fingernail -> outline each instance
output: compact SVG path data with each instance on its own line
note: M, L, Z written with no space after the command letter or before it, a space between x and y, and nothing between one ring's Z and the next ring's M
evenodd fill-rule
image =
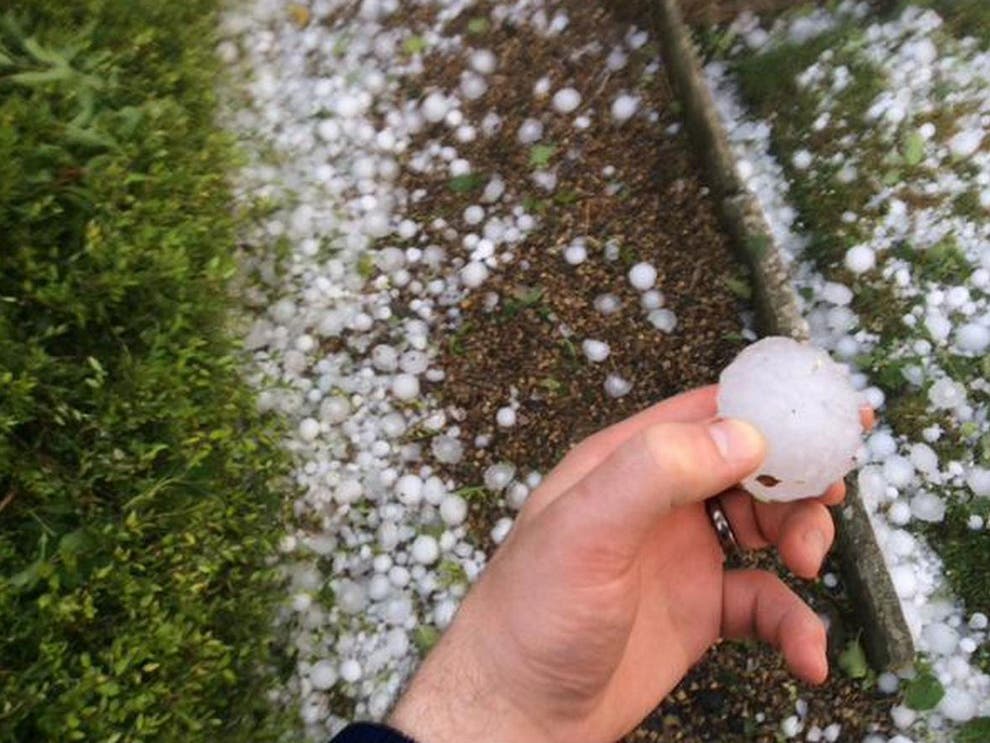
M827 540L823 532L818 529L812 529L804 534L804 540L808 547L819 561L823 560L828 548Z
M749 462L764 456L765 450L765 442L759 431L749 424L742 421L730 419L716 421L709 425L709 434L720 454L727 462L744 461Z

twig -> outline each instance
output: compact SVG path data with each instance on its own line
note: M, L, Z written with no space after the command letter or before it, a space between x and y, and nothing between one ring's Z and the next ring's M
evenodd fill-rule
M4 498L0 503L0 513L12 502L16 495L16 491L11 490Z

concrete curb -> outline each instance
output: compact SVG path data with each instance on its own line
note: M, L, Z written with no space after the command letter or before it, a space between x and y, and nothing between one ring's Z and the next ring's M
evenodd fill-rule
M741 259L751 270L761 329L767 334L786 335L801 340L809 339L808 327L798 308L798 301L787 266L755 199L744 187L736 175L733 155L706 82L689 31L684 22L676 0L653 0L651 4L654 24L660 36L664 61L671 83L683 106L685 121L703 166L707 181L715 197L719 216ZM838 527L837 553L845 582L862 621L865 647L872 664L879 670L899 669L913 662L915 653L913 641L867 514L854 482L850 482L845 506L832 510Z

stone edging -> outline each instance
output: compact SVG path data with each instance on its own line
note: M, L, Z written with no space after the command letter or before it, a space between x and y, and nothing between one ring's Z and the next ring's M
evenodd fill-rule
M732 153L705 79L688 29L683 20L676 0L651 0L653 20L660 36L664 62L672 85L684 108L684 118L715 199L720 218L743 262L750 268L761 328L768 334L786 335L801 340L809 340L808 327L798 308L797 297L786 265L758 204L737 177ZM913 663L915 652L913 641L867 514L854 483L850 481L846 503L833 511L837 526L837 553L845 582L863 625L865 647L871 662L879 670L895 670Z

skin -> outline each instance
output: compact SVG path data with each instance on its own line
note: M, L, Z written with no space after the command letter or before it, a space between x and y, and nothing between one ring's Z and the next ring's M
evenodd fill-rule
M836 484L818 499L779 504L758 503L734 485L761 466L766 446L758 431L741 421L717 420L715 386L677 396L596 434L576 446L530 497L510 534L464 602L449 629L423 665L393 713L390 724L422 743L485 742L614 741L630 731L670 692L694 663L720 638L758 638L778 648L796 677L816 685L827 678L826 632L818 616L775 576L757 570L724 571L724 556L704 508L704 499L718 494L744 549L776 548L787 566L798 576L815 577L834 538L834 525L826 507L844 499L844 485ZM872 411L864 411L864 427L872 426Z

